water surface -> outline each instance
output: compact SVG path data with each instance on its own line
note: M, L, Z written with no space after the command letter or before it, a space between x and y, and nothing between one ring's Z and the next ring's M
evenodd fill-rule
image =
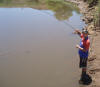
M15 1L17 0L9 0L9 2L6 1L8 0L0 0L0 52L0 87L79 87L78 84L78 80L80 75L78 65L78 58L77 51L75 47L76 44L80 42L78 36L72 34L73 29L72 29L71 25L75 27L76 28L82 29L82 27L86 25L84 23L81 19L81 15L78 10L71 6L67 3L67 4L56 2L58 4L56 4L51 1L50 3L46 2L45 7L43 6L42 5L43 2L40 3L39 1L35 2L30 2L18 0L18 2ZM38 3L37 5L35 4Z

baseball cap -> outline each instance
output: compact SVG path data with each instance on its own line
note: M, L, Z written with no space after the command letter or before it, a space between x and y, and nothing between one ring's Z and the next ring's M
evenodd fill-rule
M82 33L88 34L88 30L84 29L82 29Z

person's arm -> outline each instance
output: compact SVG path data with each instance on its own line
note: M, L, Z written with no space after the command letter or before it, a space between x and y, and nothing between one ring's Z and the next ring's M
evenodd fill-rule
M79 34L77 35L81 36L81 32L79 30L75 30L74 33L75 34Z
M87 44L83 47L85 48L83 48L78 45L76 45L76 49L77 48L85 52L89 50L90 45L90 41L89 40L85 43Z

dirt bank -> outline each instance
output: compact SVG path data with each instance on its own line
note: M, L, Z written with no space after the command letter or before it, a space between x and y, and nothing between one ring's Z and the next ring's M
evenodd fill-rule
M95 30L96 28L94 25L94 21L93 23L94 18L94 14L92 13L94 13L96 8L94 7L96 6L89 8L89 7L87 3L79 0L66 0L64 1L69 1L77 4L77 5L80 9L80 11L83 15L82 19L84 20L87 25L88 26L86 26L88 30L90 35L89 34L91 43L90 49L90 53L88 61L88 73L91 75L93 82L89 85L85 87L100 87L100 66L99 68L100 62L100 57L99 59L100 55L100 33Z

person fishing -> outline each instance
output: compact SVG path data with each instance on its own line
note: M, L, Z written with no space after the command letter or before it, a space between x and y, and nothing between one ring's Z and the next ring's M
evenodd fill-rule
M79 67L82 68L82 72L81 77L79 81L83 81L82 80L86 74L87 68L87 63L89 51L90 41L88 37L88 31L85 29L83 29L81 33L79 30L75 30L75 32L74 33L79 35L81 39L80 44L81 45L76 45L76 48L80 49L78 51L78 52L80 60L80 62Z

